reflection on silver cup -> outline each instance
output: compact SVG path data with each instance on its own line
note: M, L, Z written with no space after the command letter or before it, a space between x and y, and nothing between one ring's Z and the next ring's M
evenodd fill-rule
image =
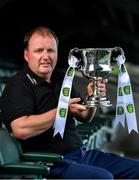
M116 63L115 58L119 55L125 54L122 48L118 47L113 47L115 48L85 48L81 49L77 48L72 49L69 54L69 57L74 56L78 59L77 68L77 69L81 70L82 74L86 77L93 81L94 87L93 95L88 97L86 100L86 103L88 107L103 106L112 106L112 105L109 100L106 99L106 97L101 97L99 92L97 90L97 81L98 77L102 77L104 79L108 77L111 73L113 67Z

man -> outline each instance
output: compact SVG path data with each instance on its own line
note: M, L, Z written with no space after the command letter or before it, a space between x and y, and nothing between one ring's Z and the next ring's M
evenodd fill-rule
M55 119L61 83L53 78L52 74L57 63L58 49L58 40L55 34L50 29L43 27L37 27L25 35L24 43L25 47L24 52L24 57L28 65L19 73L10 79L2 95L2 106L1 108L3 120L6 126L21 143L24 151L53 152L64 155L64 160L54 166L51 170L50 177L56 178L69 179L75 178L76 179L102 179L125 178L135 178L139 177L139 163L138 161L126 159L113 154L100 152L96 150L86 151L85 147L82 144L81 136L79 135L75 125L74 116L77 120L84 121L88 121L93 118L96 108L87 108L81 100L81 99L73 89L69 104L69 110L63 140L58 133L54 138L53 135L54 131L53 126ZM106 92L105 82L99 79L98 84L98 90L102 96L105 96ZM91 95L93 85L89 83L87 87L87 96Z

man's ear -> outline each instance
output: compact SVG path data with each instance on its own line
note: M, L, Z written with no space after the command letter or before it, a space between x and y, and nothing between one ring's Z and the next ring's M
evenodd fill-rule
M24 50L24 58L28 63L28 51L26 50Z

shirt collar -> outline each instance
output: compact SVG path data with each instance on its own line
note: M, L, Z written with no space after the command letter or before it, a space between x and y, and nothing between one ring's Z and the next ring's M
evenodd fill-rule
M27 66L26 65L24 69L26 77L29 79L32 84L36 86L37 85L42 84L40 83L47 82L45 80L37 75Z

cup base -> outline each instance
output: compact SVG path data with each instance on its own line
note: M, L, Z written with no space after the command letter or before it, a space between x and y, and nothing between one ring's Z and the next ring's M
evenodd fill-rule
M104 100L100 99L102 100L90 100L86 101L87 107L91 108L92 107L99 107L97 106L101 107L102 106L109 107L113 106L110 102L109 100Z

